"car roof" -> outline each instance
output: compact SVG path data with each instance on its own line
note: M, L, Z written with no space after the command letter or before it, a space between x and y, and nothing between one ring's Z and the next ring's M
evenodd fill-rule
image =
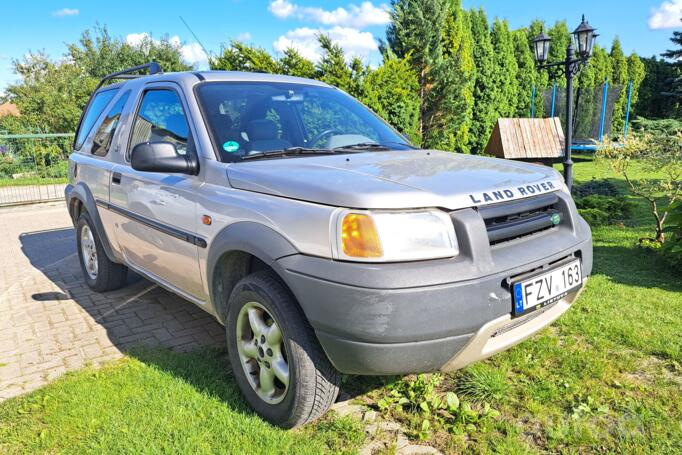
M213 70L209 71L192 71L182 72L160 73L140 77L132 80L141 82L166 81L181 83L188 83L191 85L205 81L210 82L270 82L289 83L327 87L332 87L327 84L316 80L284 75L254 72L245 72Z

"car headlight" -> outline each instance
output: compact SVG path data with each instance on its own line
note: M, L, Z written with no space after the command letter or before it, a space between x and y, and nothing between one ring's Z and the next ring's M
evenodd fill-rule
M334 256L339 259L369 262L388 262L433 259L457 256L459 249L452 221L446 213L438 210L394 211L375 211L343 210L336 217L336 246Z

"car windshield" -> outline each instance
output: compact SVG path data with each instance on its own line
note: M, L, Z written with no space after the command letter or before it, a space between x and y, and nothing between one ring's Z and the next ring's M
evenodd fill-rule
M261 82L206 82L198 86L197 95L213 141L218 150L221 161L226 162L240 161L248 157L311 156L307 153L277 154L267 152L285 151L294 148L325 151L334 149L348 152L402 150L413 148L406 139L362 104L340 90L329 87L287 83Z

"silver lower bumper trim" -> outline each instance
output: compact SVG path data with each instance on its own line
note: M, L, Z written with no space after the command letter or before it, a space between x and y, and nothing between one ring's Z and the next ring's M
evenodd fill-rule
M443 366L440 370L447 372L461 369L474 362L485 359L512 346L521 342L551 324L570 308L584 288L587 281L587 277L579 290L568 295L554 304L545 308L513 320L510 314L501 317L491 321L481 327L464 348L460 351Z

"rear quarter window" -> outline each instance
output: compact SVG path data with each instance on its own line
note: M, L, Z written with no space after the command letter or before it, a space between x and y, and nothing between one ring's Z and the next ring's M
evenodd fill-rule
M80 150L96 121L117 92L118 92L118 88L98 92L90 101L83 116L78 129L74 146L75 150Z
M119 123L120 118L124 107L130 95L130 90L121 96L114 104L112 108L109 110L101 124L93 136L93 142L91 152L94 155L105 157L108 152Z

